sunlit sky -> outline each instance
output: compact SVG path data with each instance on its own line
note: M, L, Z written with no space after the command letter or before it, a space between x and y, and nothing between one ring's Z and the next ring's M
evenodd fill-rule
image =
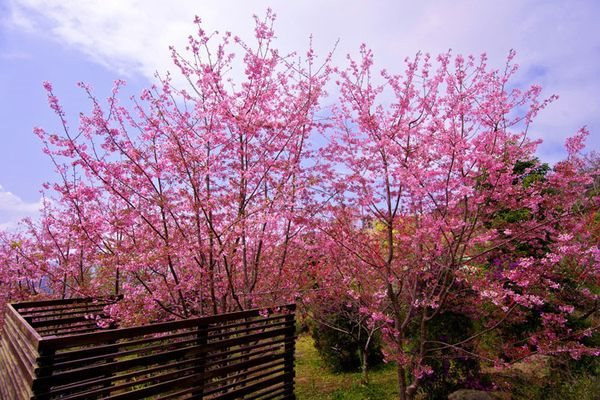
M41 184L54 178L51 162L42 154L40 140L31 132L35 125L51 131L59 129L58 122L48 106L41 83L51 80L74 125L80 111L89 111L89 104L76 83L81 80L90 83L100 97L107 97L115 79L126 79L131 95L151 84L155 72L173 71L168 50L169 44L183 49L188 35L194 31L193 20L197 14L209 30L229 31L249 40L253 29L252 14L263 15L268 6L279 16L276 23L277 45L284 51L305 50L311 33L317 53L323 56L340 40L334 56L334 63L343 64L346 53L355 54L363 41L374 50L376 67L401 72L403 59L420 51L436 54L452 49L453 53L474 54L487 53L493 66L501 67L510 48L517 49L517 61L521 68L515 84L525 86L535 83L543 85L545 95L558 94L561 98L541 114L531 134L544 140L539 150L540 159L550 162L558 161L564 154L562 147L565 138L585 125L591 130L588 149L600 149L600 23L600 1L482 1L391 1L313 0L291 1L261 1L57 0L0 0L0 228L12 229L19 218L36 214L39 207Z

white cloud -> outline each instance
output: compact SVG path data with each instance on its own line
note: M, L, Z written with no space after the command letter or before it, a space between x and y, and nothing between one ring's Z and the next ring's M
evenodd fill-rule
M23 200L18 196L6 190L0 185L0 230L12 230L16 229L20 220L26 217L36 217L42 207L42 199L38 200L37 202L29 203Z
M216 1L105 0L101 2L90 0L10 0L10 17L14 26L39 33L76 48L93 60L122 74L142 74L152 80L153 73L174 69L169 58L168 45L184 48L188 34L193 32L192 17L198 13L208 29L229 30L244 38L252 36L252 13L261 15L271 2L279 17L276 29L280 47L289 51L306 48L308 34L314 34L317 53L324 55L337 39L341 39L335 60L342 62L346 52L355 53L360 43L365 42L374 50L377 65L393 70L402 69L402 59L421 50L435 54L451 48L456 52L479 54L487 51L492 65L501 66L510 48L518 49L518 61L522 66L521 80L525 83L541 82L547 94L556 93L564 97L540 116L540 123L532 134L548 139L550 144L559 142L585 124L600 130L600 78L597 73L600 68L600 29L596 23L600 13L600 6L593 1L521 1L515 0L484 2L475 0L418 2L380 1L367 2L347 0L281 2L220 0ZM591 145L600 146L599 138L594 138Z

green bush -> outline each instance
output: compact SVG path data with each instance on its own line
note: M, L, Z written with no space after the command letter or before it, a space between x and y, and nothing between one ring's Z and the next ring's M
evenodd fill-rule
M436 353L436 357L428 360L428 365L433 369L433 373L422 380L421 391L428 399L446 399L449 394L459 389L465 388L478 389L484 389L489 387L490 383L481 373L479 361L464 354L455 354L451 349ZM448 343L456 343L472 335L475 331L474 323L468 316L459 313L448 312L437 315L430 323L428 334L431 341L439 338Z
M328 368L335 372L350 372L360 370L361 365L360 358L360 349L365 346L368 335L366 328L357 325L358 311L357 307L348 307L348 304L338 304L328 308L321 307L317 312L313 310L318 320L327 322L325 324L314 321L311 332L317 351ZM368 364L369 368L379 365L383 362L383 355L381 349L381 338L376 334L371 340L368 347ZM350 335L332 327L334 327L353 333Z

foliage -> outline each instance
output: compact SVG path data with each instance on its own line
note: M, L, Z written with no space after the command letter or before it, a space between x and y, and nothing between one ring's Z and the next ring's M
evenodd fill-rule
M478 389L490 389L490 382L481 375L480 360L466 355L456 356L452 350L448 349L434 359L429 360L432 370L431 374L423 378L422 385L420 392L426 394L427 398L436 399L443 399L456 390L465 388ZM431 340L441 339L445 342L454 343L466 339L476 332L476 324L467 315L448 312L439 314L432 320L428 334ZM471 345L470 351L474 350Z
M334 372L360 371L361 363L361 351L366 348L367 365L371 368L382 364L383 358L380 339L377 335L369 337L368 326L355 323L360 320L359 310L351 304L342 300L336 307L327 309L317 308L314 325L311 331L315 346L326 365Z

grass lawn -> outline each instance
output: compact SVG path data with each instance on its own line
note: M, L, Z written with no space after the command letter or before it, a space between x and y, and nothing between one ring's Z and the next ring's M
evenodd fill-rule
M332 399L339 400L343 399L354 400L379 400L396 399L398 395L396 376L396 370L394 365L385 365L370 372L370 384L366 386L360 384L360 373L333 373L325 367L320 359L311 337L303 334L296 343L296 393L298 400L319 400Z
M366 386L360 384L360 373L334 373L327 369L321 360L314 346L313 338L303 333L296 342L296 374L295 383L297 400L379 400L398 399L395 365L384 365L370 372L370 384ZM511 380L511 388L505 388L505 393L512 392L512 398L516 400L530 400L534 399L555 400L600 400L600 383L597 372L589 372L574 376L569 380L558 382L552 387L543 389L542 385L549 377L533 379L530 371L521 375L530 377L528 381ZM539 388L536 383L540 384Z

